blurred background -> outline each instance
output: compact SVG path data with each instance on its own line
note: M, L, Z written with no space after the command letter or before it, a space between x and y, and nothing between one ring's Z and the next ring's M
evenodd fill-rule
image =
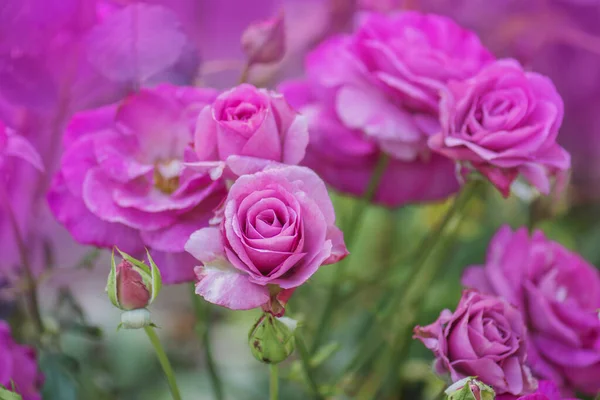
M245 61L239 42L242 32L252 22L284 12L288 51L282 63L254 69L248 80L258 86L274 87L283 79L302 75L304 55L326 37L351 30L357 14L368 9L383 12L410 9L447 15L479 34L483 43L499 57L515 57L528 67L552 78L565 102L565 119L559 140L572 154L573 170L566 196L531 202L516 198L504 201L492 190L485 196L486 202L474 203L454 242L438 256L446 265L419 323L434 321L441 309L454 306L460 296L459 276L464 266L482 262L490 236L506 221L516 227L535 220L552 238L577 251L595 265L600 265L600 30L600 0L150 0L146 1L70 0L4 0L0 2L0 119L17 129L39 149L49 174L40 175L24 162L7 166L10 198L41 281L40 301L52 328L62 332L60 346L70 359L47 359L57 399L170 399L160 367L143 333L136 331L116 331L120 312L112 307L104 292L110 262L108 253L77 245L49 214L44 196L61 154L61 134L73 113L118 100L134 89L162 82L225 88L236 84ZM393 210L372 206L363 223L359 248L354 249L349 272L336 313L325 361L317 367L325 380L342 377L331 391L338 398L361 398L339 368L351 357L358 331L371 322L379 292L403 280L403 265L391 263L412 248L444 211L447 203ZM184 399L213 399L199 336L207 326L213 338L213 353L229 399L264 399L268 383L266 367L254 360L247 346L247 333L259 312L234 312L214 307L211 318L196 325L190 284L166 287L151 312L175 368ZM291 299L290 307L296 318L304 319L308 339L318 317L332 275L330 267L325 267ZM430 372L430 354L417 342L411 349L416 361L405 372L408 382L405 392L438 393L441 384ZM15 281L18 258L7 218L0 214L0 286ZM281 399L307 399L300 367L292 356L283 372ZM0 318L19 318L13 311L19 291L0 291ZM333 194L342 229L351 212L353 199ZM353 379L368 387L370 366L368 361ZM140 71L131 68L131 46L145 62ZM392 280L377 281L378 274L393 268ZM109 50L102 43L113 43Z

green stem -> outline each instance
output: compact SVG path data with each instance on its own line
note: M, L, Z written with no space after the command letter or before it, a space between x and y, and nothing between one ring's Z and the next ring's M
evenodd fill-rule
M345 233L347 240L347 247L352 248L358 236L357 228L369 204L374 197L377 189L389 162L389 157L384 154L382 154L373 172L365 192L361 198L359 203L353 211ZM344 261L340 262L337 267L327 301L319 322L317 326L317 330L311 348L311 354L317 350L331 322L331 317L339 296L341 287L347 269L345 264L349 258L347 257Z
M39 309L39 304L37 292L37 283L33 273L26 245L10 202L8 195L4 186L0 184L0 204L3 202L12 228L19 255L25 276L27 291L27 302L31 319L36 332L36 338L39 342L44 331L44 327Z
M392 307L395 303L400 305L391 308L402 311L406 313L402 319L400 329L394 329L397 333L392 343L390 365L387 369L388 373L383 385L378 390L376 398L383 398L386 392L394 386L396 376L402 363L407 356L410 332L423 305L423 300L429 291L432 282L438 272L442 262L426 263L442 237L446 234L446 230L451 221L456 220L452 234L456 231L460 222L464 216L464 212L469 202L478 190L479 181L472 181L467 183L455 199L452 206L430 234L429 238L420 247L410 275L405 284L405 291L400 291L401 295L399 303L392 302Z
M192 302L197 320L196 325L196 331L203 345L204 354L211 383L215 399L220 400L224 400L224 393L221 379L212 353L211 336L209 327L210 319L210 304L206 302L195 293L193 284L192 287Z
M145 326L144 329L150 341L153 346L164 373L167 379L172 396L173 400L181 400L181 396L178 388L173 370L169 360L163 348L157 335L152 326Z
M305 343L301 335L297 329L295 335L295 339L296 347L300 355L303 369L308 382L312 393L312 397L316 400L320 400L323 398L320 394L318 386L314 378L311 362L311 358Z
M278 400L278 368L277 364L271 364L269 365L270 373L270 400Z

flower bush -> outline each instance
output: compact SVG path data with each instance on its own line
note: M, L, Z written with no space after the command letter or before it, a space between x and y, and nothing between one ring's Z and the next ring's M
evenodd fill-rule
M600 88L600 33L594 1L498 2L362 0L214 1L6 0L0 12L0 399L89 400L142 398L299 399L591 400L600 394L600 209L597 203L598 95Z

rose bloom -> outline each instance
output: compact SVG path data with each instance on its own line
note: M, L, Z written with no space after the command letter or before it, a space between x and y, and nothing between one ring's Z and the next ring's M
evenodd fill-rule
M303 159L308 141L307 120L290 107L282 95L265 89L258 89L248 84L242 84L219 95L213 103L203 108L197 121L195 133L195 149L201 166L205 165L210 167L223 168L223 162L233 155L243 156L248 163L263 166L268 160L292 165L297 164Z
M313 275L321 265L337 262L348 254L344 242L342 232L336 227L334 210L324 183L313 171L305 167L276 165L268 167L263 171L240 176L232 186L225 202L222 221L218 227L203 228L193 234L185 246L186 250L203 263L196 271L198 281L195 292L210 302L233 309L250 309L270 303L271 296L281 294L286 298L291 295L290 291L303 283Z
M551 81L542 75L524 71L518 62L511 60L500 60L484 69L475 77L462 81L449 83L448 88L442 92L440 107L441 132L430 138L429 146L436 151L473 168L488 178L504 196L508 196L511 184L520 174L541 192L548 195L550 188L549 176L570 168L570 155L555 142L563 119L564 109L562 100Z
M530 238L525 227L513 232L508 226L501 228L491 241L485 265L471 267L466 270L462 279L464 285L501 296L520 308L529 332L528 363L539 378L555 381L559 386L594 394L600 390L600 321L597 311L600 307L600 273L580 256L567 250L558 243L548 240L541 231L536 231Z
M214 99L215 93L209 90L162 85L154 89L144 89L117 104L78 114L71 121L64 138L65 152L48 196L49 205L57 220L63 224L78 242L103 247L117 246L131 255L141 254L145 245L150 249L166 283L171 283L192 280L194 260L184 250L184 245L191 233L207 224L214 210L227 194L223 182L213 181L209 175L187 167L184 163L198 161L191 145L196 119L202 107Z
M369 13L364 15L356 32L352 35L340 36L329 39L307 56L306 63L307 76L304 80L287 82L280 89L292 105L308 117L311 137L305 163L319 173L335 188L356 195L363 194L381 152L386 152L392 159L374 201L395 207L404 203L445 198L459 188L451 161L432 153L427 147L427 138L439 130L438 115L439 93L451 79L464 79L474 75L493 58L473 33L462 28L448 18L414 12L404 12L388 15Z
M436 358L435 369L438 374L449 373L453 382L469 376L477 376L482 382L493 387L497 394L506 393L516 395L526 394L536 389L537 384L526 365L526 330L519 310L501 299L472 290L466 290L463 295L455 311L443 310L436 322L426 327L416 327L414 337L422 341L427 348L433 351Z
M30 347L20 345L13 340L10 330L10 326L5 321L0 321L0 353L2 361L0 364L0 385L10 390L13 382L17 393L21 395L24 400L40 400L41 396L39 392L43 382L43 376L39 371L37 366L35 350Z

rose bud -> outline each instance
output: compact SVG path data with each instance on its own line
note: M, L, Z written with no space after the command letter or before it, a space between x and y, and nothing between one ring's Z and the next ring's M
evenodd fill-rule
M490 387L472 377L467 377L456 382L445 390L448 400L491 400L495 399L495 391Z
M106 290L113 305L121 310L125 311L122 315L120 327L128 329L138 329L151 324L149 312L146 309L155 299L161 287L161 279L160 272L149 253L147 255L150 266L117 249L123 258L122 262L117 265L113 253L111 265L111 270L108 279Z
M5 400L22 400L22 396L17 393L14 392L14 387L11 392L11 390L9 390L1 385L0 386L0 399Z
M278 62L282 59L285 53L285 33L283 12L277 16L264 21L256 22L248 26L242 35L241 40L242 47L248 58L248 65L257 64L266 64Z
M287 317L277 318L268 313L264 313L257 321L250 331L248 337L250 347L252 353L257 360L269 364L277 364L285 360L293 352L295 347L294 336L294 331L298 322Z

